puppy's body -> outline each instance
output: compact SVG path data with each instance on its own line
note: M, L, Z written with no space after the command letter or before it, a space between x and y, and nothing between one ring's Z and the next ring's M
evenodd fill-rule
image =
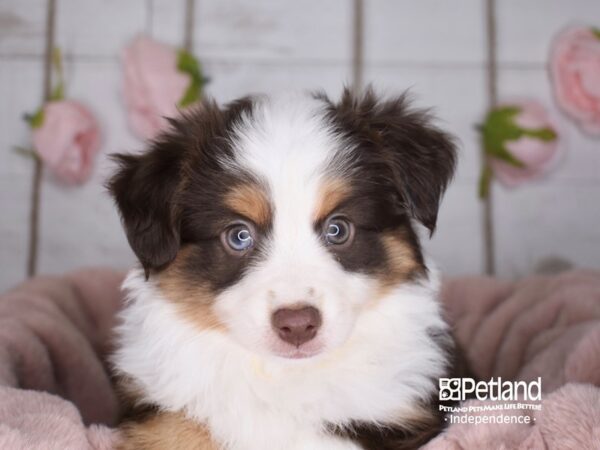
M198 112L174 123L174 130L156 142L148 154L121 158L122 167L111 183L132 246L144 268L131 271L124 285L128 296L114 361L117 371L131 382L138 404L154 406L156 414L125 427L126 445L158 449L164 429L176 434L179 423L190 436L188 420L197 427L198 448L263 449L319 449L398 448L414 436L435 429L437 412L429 406L435 396L437 380L447 372L447 330L437 302L437 279L432 268L426 266L411 220L416 219L433 231L440 197L453 170L455 151L445 135L428 124L425 115L408 110L403 99L379 104L371 93L358 100L346 93L338 105L322 97L305 97L283 100L242 100L221 111L208 102Z

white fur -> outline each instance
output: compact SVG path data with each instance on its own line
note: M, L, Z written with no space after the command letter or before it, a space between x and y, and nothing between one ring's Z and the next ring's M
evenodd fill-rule
M328 128L315 101L294 99L286 102L261 101L250 119L238 127L234 144L240 155L237 164L253 172L266 183L274 208L273 230L267 246L267 258L248 269L241 280L217 296L213 309L229 331L203 330L191 323L162 296L152 280L145 281L142 270L132 270L124 284L129 297L118 332L118 350L113 358L118 371L133 377L143 390L146 399L170 411L184 410L188 416L208 425L215 440L231 450L291 449L357 449L356 444L327 434L323 428L327 424L347 425L351 420L383 423L411 416L416 404L434 391L433 379L444 375L445 357L429 335L428 330L445 328L436 299L438 285L434 275L421 283L403 284L377 300L378 282L373 278L344 270L322 243L312 224L320 186L333 154L347 146ZM322 312L323 324L316 338L303 346L310 358L294 360L283 357L288 349L271 329L270 318L273 310L300 302L312 304ZM344 167L336 167L336 174L343 173Z

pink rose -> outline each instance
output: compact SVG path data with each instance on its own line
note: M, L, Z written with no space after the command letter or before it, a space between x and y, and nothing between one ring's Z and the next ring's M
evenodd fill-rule
M523 100L501 105L489 113L486 122L483 127L484 143L487 152L490 157L490 164L494 174L500 182L509 187L515 187L527 181L537 178L547 171L558 154L558 135L557 128L542 105L532 100Z
M151 139L167 126L166 117L172 117L178 114L178 104L182 100L191 81L190 75L178 70L178 55L176 50L146 37L139 36L123 51L122 58L125 79L124 94L131 128L137 136L143 139Z
M555 96L560 107L580 125L587 133L600 135L600 30L588 28L570 28L561 33L555 41L552 47L550 67Z
M43 108L42 123L33 129L33 141L36 152L50 171L58 178L68 184L81 184L90 177L94 157L100 147L100 133L97 121L88 109L79 103L71 100L61 100L47 103Z

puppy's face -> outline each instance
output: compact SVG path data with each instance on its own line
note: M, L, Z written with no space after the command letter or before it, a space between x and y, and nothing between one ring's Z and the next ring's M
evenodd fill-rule
M141 156L119 156L121 167L109 185L120 209L130 244L164 301L174 303L182 319L192 323L199 329L222 333L255 353L285 358L308 358L338 348L348 339L362 313L383 301L393 301L388 294L397 286L428 276L412 221L417 219L433 232L440 198L454 169L455 151L447 136L429 124L426 114L409 110L403 98L381 103L370 93L356 100L347 91L337 105L320 95L275 101L245 98L222 109L207 101L196 111L173 122L173 129L154 142L150 150Z

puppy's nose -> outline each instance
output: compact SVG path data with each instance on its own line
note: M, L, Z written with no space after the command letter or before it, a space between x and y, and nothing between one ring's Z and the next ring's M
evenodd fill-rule
M321 324L321 316L319 311L311 305L299 308L284 308L276 310L273 314L271 319L273 327L282 340L296 346L300 346L314 338Z

